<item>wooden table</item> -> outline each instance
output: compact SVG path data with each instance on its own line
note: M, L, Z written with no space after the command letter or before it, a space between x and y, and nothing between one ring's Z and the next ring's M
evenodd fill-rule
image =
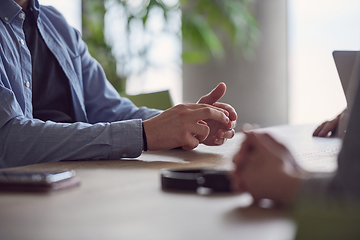
M48 194L0 193L0 239L34 239L38 240L75 239L127 239L186 240L197 239L252 239L271 240L292 239L296 231L296 225L288 212L251 206L252 198L247 194L224 194L204 195L162 191L160 183L160 169L164 168L213 167L223 169L232 169L231 158L237 152L244 135L238 132L234 139L228 141L221 147L200 146L194 151L175 150L144 153L136 160L92 161L68 161L40 164L23 167L16 169L49 171L53 170L74 169L83 182L80 187ZM312 138L311 134L315 126L278 126L260 130L270 132L290 147L296 157L303 166L309 169L329 171L336 168L336 156L340 147L340 140Z

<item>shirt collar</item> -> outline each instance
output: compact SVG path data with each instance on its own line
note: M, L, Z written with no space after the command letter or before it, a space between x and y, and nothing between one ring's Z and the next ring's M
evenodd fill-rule
M6 23L9 22L11 22L14 17L17 16L22 9L17 3L12 0L0 0L0 19ZM38 15L39 11L39 4L38 0L29 0L29 4L28 2L30 9L31 9L35 10L35 14Z
M29 0L28 7L29 10L34 14L35 18L37 18L39 14L39 4L38 0Z

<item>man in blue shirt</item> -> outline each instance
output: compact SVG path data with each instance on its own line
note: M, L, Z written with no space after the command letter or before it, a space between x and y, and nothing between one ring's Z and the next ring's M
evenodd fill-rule
M52 7L40 6L37 0L1 0L0 5L0 167L10 167L52 161L84 159L114 159L138 157L143 150L160 150L178 147L188 150L195 148L200 142L209 145L220 145L233 136L237 116L235 111L230 105L216 102L224 95L226 88L225 84L221 83L209 94L201 98L198 104L181 104L162 112L154 109L138 108L129 100L120 96L107 80L101 66L90 55L78 32L68 25L65 19Z

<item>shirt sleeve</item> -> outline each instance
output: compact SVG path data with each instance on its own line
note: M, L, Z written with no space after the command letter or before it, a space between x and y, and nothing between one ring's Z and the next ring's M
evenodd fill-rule
M36 119L28 119L24 117L13 93L7 89L0 85L0 167L4 168L46 162L53 162L63 160L98 159L118 159L122 157L138 157L142 151L142 123L141 119L136 119L124 121L119 121L111 123L101 123L91 124L78 122L73 124L63 123L57 123L49 121L44 122Z
M78 79L82 81L78 88L79 93L83 93L83 97L75 100L83 102L87 117L87 122L65 123L57 123L50 121L45 122L24 114L20 104L25 101L22 94L13 90L9 84L4 84L5 79L1 78L8 76L6 69L1 68L0 79L0 168L11 167L47 162L52 162L64 160L107 159L131 158L138 157L142 151L142 120L148 119L162 112L158 110L145 108L138 108L129 100L121 97L108 81L99 63L91 57L87 50L86 44L82 41L78 33L75 34L77 39L72 45L78 54L73 56L68 64L77 69ZM62 24L59 28L68 33ZM53 21L59 24L60 21Z

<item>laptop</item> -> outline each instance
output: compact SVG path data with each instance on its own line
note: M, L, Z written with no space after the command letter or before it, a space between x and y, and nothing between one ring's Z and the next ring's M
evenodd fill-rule
M355 68L354 68L357 56L357 55L360 51L333 51L333 57L337 70L342 86L347 102L349 102L349 97L348 95L350 80L354 74Z

